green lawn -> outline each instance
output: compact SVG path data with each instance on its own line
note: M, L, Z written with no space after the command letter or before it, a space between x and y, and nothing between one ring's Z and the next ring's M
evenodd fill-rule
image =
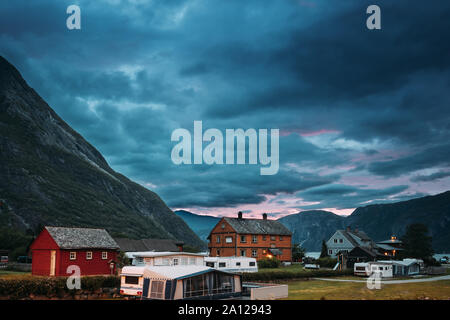
M429 299L450 300L450 280L446 280L430 282L397 284L382 285L380 290L372 290L368 289L365 283L334 282L315 280L304 280L300 281L296 281L282 282L289 285L289 300L317 300L321 299L334 300L384 300L407 299Z
M0 279L20 279L33 277L32 276L30 272L28 272L12 271L4 270L0 270Z

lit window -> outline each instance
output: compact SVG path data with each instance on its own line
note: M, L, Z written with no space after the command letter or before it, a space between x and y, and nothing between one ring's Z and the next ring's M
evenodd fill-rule
M217 249L216 254L217 252L217 256L220 256L220 249Z
M70 260L76 260L76 252L70 252Z
M106 252L102 252L102 259L104 260L108 258L108 253Z
M92 252L88 252L90 251L86 252L86 258L87 260L91 260L92 258Z

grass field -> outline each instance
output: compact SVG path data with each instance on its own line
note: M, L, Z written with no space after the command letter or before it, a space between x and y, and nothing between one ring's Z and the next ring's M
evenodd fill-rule
M11 271L5 270L0 270L0 279L18 279L31 278L33 277L30 272Z
M317 280L305 280L303 281L295 281L283 282L289 285L289 300L318 300L322 299L331 300L396 300L400 299L405 300L429 299L450 300L450 280L446 280L430 282L396 284L382 285L380 290L369 290L365 283L337 282L333 282Z

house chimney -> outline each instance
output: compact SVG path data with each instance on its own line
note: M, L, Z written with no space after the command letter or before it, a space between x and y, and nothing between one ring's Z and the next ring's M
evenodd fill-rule
M238 219L242 219L242 213L240 210L238 213Z
M263 215L263 220L267 220L267 213L263 213L263 214L262 217Z

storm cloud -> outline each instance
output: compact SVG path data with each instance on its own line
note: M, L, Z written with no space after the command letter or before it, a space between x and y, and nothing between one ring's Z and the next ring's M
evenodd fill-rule
M366 204L391 202L449 190L450 128L450 2L442 0L425 3L421 1L375 1L382 9L382 30L368 30L365 25L366 9L373 1L352 0L341 2L318 0L243 1L233 0L180 0L150 1L128 0L77 1L82 15L82 30L68 30L65 25L66 9L73 1L17 1L0 3L0 53L18 68L26 80L60 116L99 150L113 168L155 192L173 209L182 208L217 214L240 209L255 213L272 212L274 216L307 209L349 209ZM280 170L275 176L260 176L258 165L173 165L170 156L172 147L171 132L179 127L193 130L194 120L202 120L205 128L280 129Z

